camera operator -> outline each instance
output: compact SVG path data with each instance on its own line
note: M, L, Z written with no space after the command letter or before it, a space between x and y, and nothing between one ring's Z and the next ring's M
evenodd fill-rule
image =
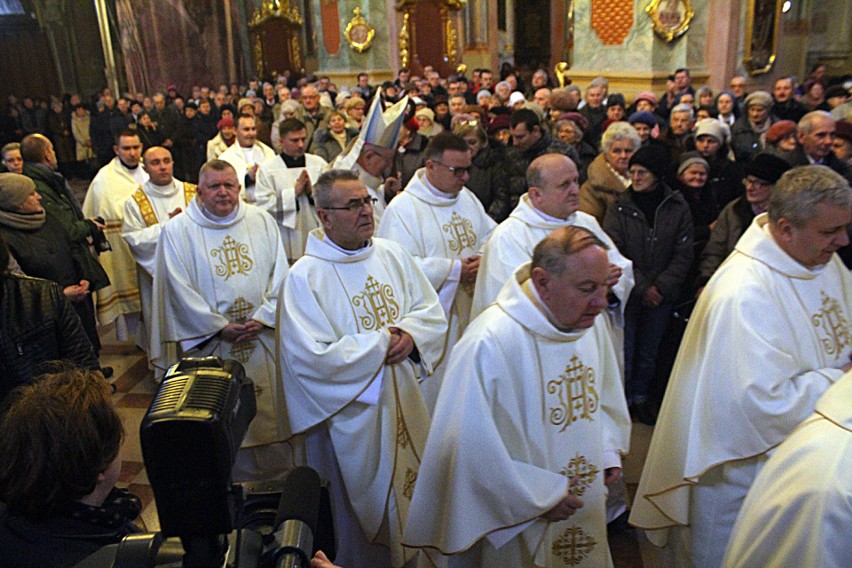
M72 566L103 546L120 542L122 538L139 530L131 523L141 509L139 499L126 491L114 488L121 468L120 449L124 433L121 419L112 402L109 384L96 373L72 368L44 376L33 384L19 387L7 397L0 423L0 509L0 545L4 567L15 568Z

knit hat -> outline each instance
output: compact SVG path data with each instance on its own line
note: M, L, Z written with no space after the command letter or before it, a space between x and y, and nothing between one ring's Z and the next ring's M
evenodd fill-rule
M703 135L711 136L717 140L719 144L723 144L725 140L722 130L720 122L715 119L709 118L700 120L696 125L694 131L694 135L696 139Z
M709 165L705 159L696 151L689 151L691 152L686 152L681 155L677 175L679 176L692 165L697 164L704 165L705 171L709 173Z
M430 122L434 123L435 117L434 112L430 109L428 107L424 107L417 110L415 114L415 117L425 116Z
M607 101L606 108L610 108L615 106L619 106L626 110L626 102L624 96L620 93L613 93L608 95Z
M488 130L489 135L494 135L498 131L504 129L509 129L511 125L510 115L506 114L502 114L493 117L489 125Z
M637 111L630 115L628 122L632 125L639 123L645 124L651 128L658 125L658 121L652 112L648 111Z
M223 128L228 126L233 127L234 127L234 122L232 118L230 117L226 117L220 119L217 124L217 129L221 130Z
M485 89L481 89L477 92L476 99L478 103L482 98L489 98L493 95L492 94L489 90Z
M797 128L796 122L789 120L782 120L772 125L767 131L765 137L767 143L772 144L776 144L791 134L796 132Z
M784 173L792 167L787 161L775 155L767 153L761 153L745 165L744 169L746 176L752 176L772 184L776 183Z
M826 89L824 97L826 101L832 98L838 97L848 98L848 93L845 88L841 85L832 85Z
M767 109L771 108L773 101L772 97L767 91L755 91L746 97L744 106L746 110L753 105L760 105L766 107Z
M632 155L629 161L630 166L637 164L642 166L649 170L659 180L663 180L667 175L669 171L671 158L667 150L657 145L642 146Z
M0 173L0 210L11 211L16 210L21 203L35 191L36 187L32 179L23 175L15 173Z
M511 93L509 100L509 106L513 106L515 103L522 102L526 101L524 94L518 91L515 91Z
M852 123L845 120L841 120L836 122L836 128L834 136L837 137L842 138L848 141L852 142Z
M589 127L590 124L587 118L581 114L577 112L567 112L562 114L558 117L558 121L565 120L569 120L575 123L581 130L586 131Z
M655 94L651 92L640 92L634 99L634 105L640 101L644 100L649 102L656 107L658 103L658 100Z

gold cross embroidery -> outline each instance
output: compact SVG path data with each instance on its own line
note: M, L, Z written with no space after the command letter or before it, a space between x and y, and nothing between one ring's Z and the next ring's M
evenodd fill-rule
M455 253L459 253L466 248L475 246L477 241L477 236L473 229L473 223L468 219L460 216L457 212L453 212L450 222L442 226L443 231L448 234L449 238L448 244L451 251Z

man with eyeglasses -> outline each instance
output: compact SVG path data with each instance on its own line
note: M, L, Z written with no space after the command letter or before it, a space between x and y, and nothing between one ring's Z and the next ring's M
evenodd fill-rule
M850 332L852 317L852 278L835 251L849 243L847 227L852 219L852 189L843 177L824 166L805 166L788 170L774 186L766 213L758 215L740 238L734 250L707 284L693 311L665 395L629 519L632 525L646 530L649 540L659 546L668 546L673 555L671 566L720 567L736 517L752 484L773 450L811 413L822 394L852 368Z
M426 149L426 165L416 173L405 189L389 204L377 235L399 243L413 255L439 296L450 326L442 361L432 377L421 385L431 412L437 399L445 364L452 348L463 332L469 320L472 298L480 261L480 251L496 224L486 213L481 203L465 185L470 173L471 159L468 144L459 136L445 132L433 137Z
M275 221L266 211L241 200L239 179L233 166L222 160L212 160L201 167L196 197L186 207L186 211L163 223L156 249L156 267L154 271L153 320L150 358L160 374L175 362L169 355L177 350L180 356L204 357L213 356L240 361L253 381L257 400L257 413L249 428L233 468L234 481L254 481L282 479L288 469L303 464L303 449L299 438L291 439L281 381L275 369L275 332L278 292L288 272L288 264Z
M278 358L292 431L305 435L308 464L329 480L338 553L335 562L344 566L402 566L416 554L401 547L401 537L430 422L428 411L418 387L418 380L428 376L439 362L447 324L436 293L415 261L399 244L372 236L375 228L372 208L375 200L355 172L332 169L322 174L314 185L314 197L322 227L310 232L305 255L294 264L280 295Z

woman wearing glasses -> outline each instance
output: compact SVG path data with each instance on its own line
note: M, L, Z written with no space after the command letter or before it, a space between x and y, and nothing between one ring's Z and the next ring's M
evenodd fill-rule
M767 210L772 189L782 174L791 168L790 164L781 158L769 153L761 153L745 166L745 177L742 182L745 187L745 195L732 201L722 210L713 227L706 246L703 250L699 266L699 273L696 283L698 289L697 296L721 264L734 249L737 242L756 215Z
M628 174L632 183L607 211L603 227L613 240L618 250L633 262L635 284L625 309L624 349L626 398L632 415L645 424L653 425L656 421L656 404L649 399L649 388L655 373L660 343L666 331L673 306L681 291L693 258L693 225L689 206L681 194L670 189L663 180L668 174L669 155L663 148L653 146L639 148L629 159Z

